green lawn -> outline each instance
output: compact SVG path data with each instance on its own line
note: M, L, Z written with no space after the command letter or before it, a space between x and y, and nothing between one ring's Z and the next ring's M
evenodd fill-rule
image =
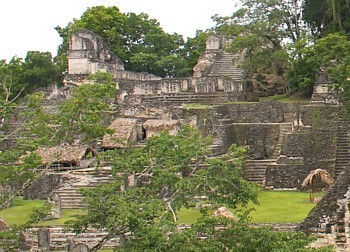
M257 223L270 223L277 222L281 223L294 222L299 222L303 220L315 205L315 204L309 202L309 193L304 193L292 191L261 191L258 196L260 205L252 206L256 209L251 214L252 222ZM23 224L29 220L28 215L34 207L42 207L45 201L37 200L31 200L25 201L19 198L17 198L14 203L13 207L6 209L0 211L0 217L4 219L9 225L18 224ZM85 212L81 209L62 209L62 218L53 220L41 221L39 225L47 226L62 225L68 220L73 218L72 216L76 214L82 214ZM190 224L196 221L200 214L199 210L189 209L183 209L178 213L179 223Z
M278 223L299 222L303 220L315 205L315 204L309 202L309 193L304 193L293 191L260 191L258 195L260 205L250 205L250 207L254 207L255 211L253 211L250 216L252 217L251 222L256 223ZM189 224L193 223L200 215L199 210L189 209L183 209L178 215L179 218L178 223ZM317 197L318 195L314 195Z
M282 103L300 103L298 102L305 103L303 102L307 103L311 102L309 97L303 97L305 96L301 93L295 93L293 94L283 94L266 97L259 97L259 101L278 101Z
M260 205L255 206L256 211L251 212L252 222L258 223L281 222L279 223L295 222L299 222L303 220L315 205L315 204L309 202L309 193L306 192L304 193L292 191L261 191L258 196Z
M0 213L0 217L4 219L7 224L11 225L18 224L16 225L25 224L29 219L29 214L32 212L33 208L38 208L44 206L44 201L40 200L24 200L20 198L16 198L14 201L13 207L1 210ZM85 212L81 209L62 209L62 218L42 221L38 224L44 226L62 225L68 220L73 218L72 215L81 214Z
M51 226L60 225L64 225L65 222L74 218L74 215L81 214L85 213L83 209L63 209L62 212L62 218L58 219L46 220L39 222L39 225L42 226Z
M17 225L21 224L25 224L29 219L29 215L32 211L33 208L38 208L44 205L44 201L40 200L30 200L24 201L24 200L20 198L16 198L13 203L13 207L1 210L0 212L0 216L7 224L12 225L17 224Z

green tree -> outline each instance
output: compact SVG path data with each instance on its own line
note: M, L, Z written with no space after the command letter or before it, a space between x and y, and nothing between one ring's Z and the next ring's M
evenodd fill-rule
M15 99L18 95L22 95L25 87L22 76L23 76L24 72L23 60L21 58L13 57L8 64L5 60L0 61L0 75L1 91L0 91L2 103L7 103L10 101Z
M207 152L206 147L211 141L210 137L204 138L200 136L199 132L188 127L183 127L176 136L171 136L166 132L148 139L145 148L130 148L108 152L103 158L114 164L112 174L115 174L115 182L100 187L96 190L89 190L84 192L88 205L87 214L79 217L72 224L75 230L89 226L108 229L110 237L118 235L124 236L128 231L134 234L136 238L131 238L130 243L137 243L142 246L143 241L152 241L153 247L160 242L166 242L167 232L174 232L176 228L177 213L181 208L193 206L195 196L207 196L206 202L211 204L211 207L202 210L205 215L211 210L224 205L233 209L240 205L245 206L251 201L256 202L256 187L252 184L243 180L240 174L245 149L233 147L222 159L216 158L211 159L206 157ZM231 159L231 163L227 161Z
M8 64L3 59L0 66L0 84L5 85L2 89L2 96L7 96L10 100L19 95L23 97L28 94L33 92L40 88L46 87L52 84L59 84L62 78L58 67L53 61L51 53L47 52L29 51L25 59L13 57Z
M349 35L350 31L350 19L348 14L350 9L350 5L348 0L305 0L303 6L303 18L307 23L310 27L315 37L325 36L330 33L340 32L342 31Z
M296 93L303 97L311 97L313 90L313 86L315 82L316 74L319 70L319 64L314 65L309 63L309 57L312 57L310 49L310 45L308 41L301 39L296 43L293 51L290 56L290 66L286 75L287 80L288 84L288 88L291 93Z
M59 112L56 116L56 125L58 125L57 129L52 139L54 143L71 143L79 139L79 143L88 143L102 137L105 133L109 132L106 125L103 124L103 113L108 112L110 107L114 104L115 83L113 83L112 76L106 73L99 72L89 77L90 84L85 84L75 88L72 88L72 94L60 108Z
M142 13L138 15L134 13L121 13L117 7L111 7L98 6L90 8L84 12L80 19L75 19L64 28L56 27L56 29L63 39L63 43L60 47L58 57L64 59L69 38L69 34L78 29L88 29L101 36L110 48L123 62L126 70L134 71L147 72L163 77L178 77L189 76L194 65L189 65L185 58L184 45L185 43L182 36L178 34L169 34L163 31L159 23L156 19L149 18L148 14ZM169 62L173 62L172 66Z
M95 75L90 76L91 83L72 89L70 96L60 108L57 114L52 114L48 113L43 109L44 101L44 93L38 92L33 94L27 95L20 110L14 110L18 126L9 131L3 131L0 139L2 143L11 138L16 140L12 147L0 152L0 186L11 185L14 190L3 196L0 201L0 209L11 205L13 198L21 192L40 176L44 175L47 170L39 171L33 168L38 167L41 163L40 158L33 152L40 146L47 146L68 143L73 143L74 140L78 140L82 144L91 142L102 137L105 133L110 132L103 122L103 113L107 111L114 100L114 87L111 76L105 73L98 73Z
M287 47L285 45L286 42L295 43L303 36L304 29L301 23L300 16L301 10L300 5L300 1L268 0L259 1L255 0L244 0L241 7L231 16L227 17L214 16L213 18L216 23L215 32L224 33L228 37L233 38L230 50L236 52L245 52L247 59L244 65L247 70L253 72L272 72L276 75L282 76L287 69L288 59Z
M317 40L315 44L310 48L311 50L307 58L308 59L308 63L318 67L319 70L321 66L325 67L333 88L339 95L341 100L346 106L350 112L350 80L349 76L350 62L350 57L343 53L350 50L350 43L349 39L345 36L340 34L330 34L322 39Z
M147 140L145 147L139 148L129 148L106 152L102 158L113 163L112 173L115 177L115 181L97 188L83 191L87 205L87 213L70 222L69 227L77 232L81 232L90 227L107 230L108 234L103 241L95 246L92 251L98 250L103 244L115 236L119 236L121 240L121 246L114 248L119 251L254 251L258 248L262 251L297 251L307 245L311 239L300 233L276 233L266 229L256 229L248 227L244 222L249 212L246 205L250 202L256 203L256 185L245 181L240 176L246 148L233 146L229 149L228 153L219 158L207 158L207 147L211 141L210 137L203 138L198 131L187 127L182 127L176 136L171 136L168 132L164 132ZM204 196L207 207L201 207L202 217L188 229L178 231L177 214L181 209L193 207L196 203L196 196ZM241 218L239 222L234 221L223 218L215 218L211 216L212 211L223 205L231 209ZM221 231L217 231L216 227L226 227Z
M236 53L240 53L244 56L244 60L240 62L247 75L246 80L254 85L261 86L263 91L266 85L276 87L284 92L289 92L288 85L285 77L288 72L290 65L290 53L295 50L295 45L307 35L307 30L301 19L301 0L286 1L282 0L243 0L239 9L230 16L226 17L214 16L213 18L217 25L211 30L217 33L226 35L232 42L227 46L226 50Z
M300 49L301 58L297 59L294 63L291 73L291 77L294 78L294 83L301 89L311 90L314 83L315 77L321 70L322 67L329 77L331 82L331 86L336 93L338 93L340 100L350 109L350 84L349 80L350 58L345 52L350 50L350 42L346 35L338 34L329 34L323 38L318 39L314 44L301 48Z
M58 84L59 78L59 74L55 65L52 58L51 53L47 52L29 51L25 59L23 66L24 70L23 71L22 81L25 85L25 93L29 93L34 91L39 88L48 86L51 84Z
M187 63L188 61L188 67L192 70L193 68L197 63L199 56L203 53L206 48L207 33L206 33L202 31L198 30L194 38L187 38L186 42L185 43L184 48L181 52L183 56L186 60Z

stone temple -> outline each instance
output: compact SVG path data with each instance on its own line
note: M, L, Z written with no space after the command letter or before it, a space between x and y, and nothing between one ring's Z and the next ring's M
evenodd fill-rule
M245 179L257 183L265 189L301 189L301 183L310 171L320 168L327 170L336 180L333 185L303 223L295 223L294 227L309 233L317 234L319 241L328 244L335 244L337 251L350 251L349 220L350 169L350 119L329 86L327 76L321 71L314 86L314 92L311 101L282 103L275 101L265 101L259 102L255 90L245 82L245 73L240 67L241 55L236 55L226 52L223 48L228 41L214 36L208 38L206 48L194 67L192 76L184 78L163 78L147 73L131 72L125 70L122 62L108 48L99 36L87 30L79 30L71 35L68 52L68 71L64 80L65 87L61 90L54 89L47 97L47 109L52 109L55 98L66 95L69 87L82 85L88 82L87 76L99 71L111 73L115 82L116 94L114 111L107 116L110 128L115 129L115 136L122 138L130 144L142 145L143 141L160 130L167 129L175 134L180 124L189 124L197 128L205 135L210 134L214 139L214 143L209 149L213 156L222 154L233 144L249 147L245 164L242 172ZM95 177L87 171L93 167L71 167L77 164L92 164L86 158L86 153L79 150L79 155L63 158L66 164L57 164L73 170L68 173L51 173L25 192L27 198L46 198L53 194L61 199L60 204L62 208L72 208L81 207L78 188L107 182L111 179L106 171L101 171L102 175ZM123 147L124 142L114 143L112 138L105 137L92 147L97 150L102 150ZM191 107L185 104L202 104Z
M68 73L64 80L66 86L83 84L89 74L93 74L98 71L110 73L116 81L116 85L118 98L118 102L127 104L140 103L154 99L158 96L163 95L183 96L183 93L191 93L203 102L212 103L217 103L215 95L220 94L220 102L231 101L251 101L256 100L252 88L248 87L244 85L244 71L238 67L240 58L239 55L234 55L223 50L224 40L213 36L208 38L205 52L199 59L198 64L193 68L194 73L192 77L184 78L163 78L147 73L142 73L126 71L121 61L108 48L100 37L87 30L78 30L71 36L68 53ZM232 64L234 58L237 62L237 65ZM205 95L199 98L199 94ZM134 98L138 96L138 100Z

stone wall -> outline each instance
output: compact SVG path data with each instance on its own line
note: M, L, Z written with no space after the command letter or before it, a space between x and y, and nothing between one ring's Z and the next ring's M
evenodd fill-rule
M144 73L125 71L122 63L118 57L113 54L99 36L88 30L78 30L71 35L68 53L68 73L65 77L64 82L66 86L73 85L80 85L88 83L87 78L88 74L94 74L98 71L110 73L116 82L117 98L119 104L126 104L141 103L140 95L157 96L161 95L166 96L170 94L187 93L210 93L225 92L230 93L229 100L234 101L253 101L257 100L250 87L244 86L244 71L238 67L240 57L224 51L222 47L225 42L222 38L209 37L208 42L208 48L199 59L197 66L193 68L195 73L192 77L175 79L173 78L162 78L149 73ZM201 73L196 75L198 68ZM189 101L183 100L184 104ZM250 94L245 95L246 91ZM206 60L209 56L210 60ZM219 99L216 103L220 103ZM203 71L200 69L205 68Z
M278 102L270 101L265 102L251 103L245 103L229 104L215 107L213 110L217 119L222 121L226 124L239 123L282 123L284 120L284 114L282 104Z
M58 187L58 186L62 181L62 176L59 174L55 174L51 173L53 174L48 174L41 177L35 181L33 185L32 185L24 191L23 196L24 200L35 199L39 199L46 200L49 196L52 191Z
M317 75L316 78L313 88L313 92L311 102L315 104L339 104L339 100L335 90L331 87L331 80L330 80L325 67L321 67L320 70Z
M93 74L99 71L106 72L110 72L114 70L124 70L124 67L122 63L119 58L114 55L103 41L101 37L88 30L78 30L72 34L70 39L69 48L67 52L68 64L68 70L69 74Z
M311 106L301 106L297 114L302 117L299 127L294 127L294 131L290 133L285 134L282 143L280 155L277 161L277 165L272 166L267 168L266 175L266 186L277 188L300 188L301 183L310 171L319 168L324 169L334 176L334 172L336 153L337 123L339 112L339 107Z
M319 203L313 208L309 214L300 225L300 230L309 234L317 234L318 238L318 243L329 244L336 244L336 251L349 251L350 247L349 245L350 241L349 236L349 218L350 180L350 166L348 168L344 170L339 178L334 183Z
M248 157L254 160L271 160L280 147L280 153L276 160L266 167L266 186L272 188L300 188L301 183L310 171L319 168L326 169L330 174L334 174L334 169L336 153L336 145L339 110L338 106L313 106L302 104L282 104L278 102L262 102L256 103L231 104L192 110L183 113L180 117L184 118L195 115L197 119L196 127L206 134L212 135L221 146L223 154L229 146L233 144L249 146ZM291 128L289 132L283 133L281 128L287 124Z
M277 140L279 135L279 124L258 124L250 123L248 124L238 124L226 125L225 130L225 139L223 139L224 145L228 147L234 143L240 146L248 146L248 150L247 154L249 158L255 160L268 159L272 158L277 144Z

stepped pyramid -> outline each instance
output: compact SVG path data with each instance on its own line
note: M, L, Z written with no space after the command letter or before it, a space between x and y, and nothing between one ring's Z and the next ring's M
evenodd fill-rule
M238 81L242 81L243 79L243 73L244 75L243 69L238 68L237 65L241 60L239 56L223 51L219 51L217 52L216 53L216 60L213 65L212 65L208 74L209 77L222 77L222 76L230 78Z
M76 171L73 173L67 173L63 182L58 189L52 191L57 194L61 200L61 208L64 209L70 208L73 209L82 208L86 205L82 202L83 197L78 189L95 187L99 185L109 183L114 180L110 174L96 173L94 171L90 172L82 172Z
M350 163L350 116L345 114L345 112L340 112L339 115L338 124L337 139L336 143L337 147L336 152L335 175L336 179L340 174Z
M215 36L210 36L207 40L206 45L206 49L204 53L199 57L197 65L193 68L194 72L193 77L197 78L204 77L226 77L233 80L238 81L243 81L244 73L243 69L239 68L238 66L242 61L242 55L234 54L227 52L223 49L224 45L230 42L225 40L224 38L219 38Z

